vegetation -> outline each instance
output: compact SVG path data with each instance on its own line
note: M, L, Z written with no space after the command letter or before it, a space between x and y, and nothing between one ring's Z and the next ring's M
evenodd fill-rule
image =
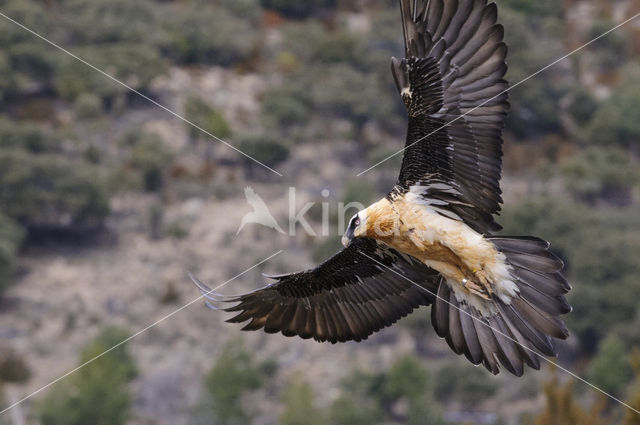
M263 385L264 371L254 358L244 347L240 340L234 340L225 346L212 369L205 377L204 386L210 401L210 412L218 424L227 425L248 423L254 415L252 411L242 404L242 397L248 392L259 388Z
M593 360L589 369L589 379L596 385L602 389L618 397L620 397L632 378L632 368L625 352L625 348L623 344L614 334L602 340L597 355Z
M299 375L294 377L285 390L283 396L283 403L284 409L279 421L279 425L297 425L301 424L318 425L326 423L324 419L324 412L316 406L313 399L314 397L312 389L308 383Z
M24 235L22 228L16 223L0 211L0 292L11 284L15 267L17 253Z
M231 131L229 125L222 115L216 110L207 104L203 99L196 97L189 97L186 102L185 109L185 115L188 120L208 132L220 138L226 138L231 135ZM196 128L187 124L187 129L192 139L210 138L207 134Z
M366 168L396 152L404 135L406 115L388 71L389 56L403 54L397 4L386 0L179 0L0 0L2 12L35 30L144 95L174 108L199 127L224 140L234 136L233 145L272 168L286 164L293 182L309 183L300 170L318 144L332 144L336 169ZM640 316L637 298L640 288L640 171L640 82L637 29L626 25L534 77L527 78L580 44L607 31L620 21L623 2L589 2L592 20L574 27L576 1L499 0L499 16L509 48L510 113L505 131L506 185L509 201L500 219L506 234L532 234L552 241L552 250L563 258L573 288L568 297L575 310L566 318L574 340L562 347L562 361L599 386L635 406L640 406L638 354L629 361L628 353L640 343ZM149 244L190 244L197 229L189 221L197 202L182 209L185 198L227 197L247 180L265 180L254 163L243 156L218 158L207 134L187 124L187 140L168 140L156 109L128 89L9 22L0 30L0 292L38 262L19 258L30 254L42 236L50 238L57 256L56 243L92 229L110 229L121 213L110 215L110 205L120 206L123 192L141 204L139 227L149 234ZM440 423L444 413L460 406L504 406L505 391L483 370L452 359L432 361L431 334L418 341L418 355L399 358L390 369L370 371L354 370L322 403L316 402L309 378L299 374L280 392L281 379L267 380L276 364L246 350L237 340L225 348L204 380L204 423L249 424L260 408L246 408L254 396L282 397L275 414L283 424L304 423L362 424L389 423ZM131 417L131 398L126 387L135 374L132 358L122 346L60 383L42 402L35 419L45 424L120 424ZM637 415L623 415L555 376L544 385L545 409L532 415L532 425L617 423L638 424ZM233 78L234 72L261 81L247 101L259 103L260 116L254 117L242 105L229 114L223 101L203 96L195 85L178 94L182 76L204 81L212 74ZM345 182L344 175L313 183L318 187L344 187L339 200L367 204L381 196L395 177L401 156L397 156L360 178ZM0 359L1 380L28 379L29 354L22 360L14 353ZM339 236L323 242L295 242L318 262L340 249ZM127 334L112 328L84 348L81 362ZM161 282L157 300L171 304L183 295L171 281ZM1 307L21 308L10 288ZM363 345L367 350L396 336L390 333ZM526 397L533 403L537 388L528 384ZM420 325L430 326L423 313Z
M126 423L130 415L131 397L127 385L138 373L133 359L125 345L120 345L105 355L97 359L90 364L80 369L48 394L40 406L39 419L43 425L83 425L89 423L100 425L117 425ZM83 349L80 360L81 364L91 359L125 340L129 335L126 330L110 327L105 329Z
M25 150L1 150L0 155L0 185L3 189L0 193L0 203L3 207L5 214L22 224L28 229L36 231L44 229L66 229L70 230L100 226L109 211L106 183L94 166L81 160L70 159L62 155L48 154L33 155Z
M437 424L441 423L440 413L433 400L433 390L428 371L421 364L417 357L409 355L403 355L386 371L375 373L365 372L357 370L343 382L343 395L337 399L332 408L332 415L336 420L361 422L376 417L374 423L383 423L390 420L400 421L409 424ZM345 406L347 410L339 411L340 406Z

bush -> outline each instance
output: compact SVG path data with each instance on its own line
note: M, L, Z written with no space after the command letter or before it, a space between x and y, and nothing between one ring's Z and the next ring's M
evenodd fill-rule
M196 63L229 66L245 62L252 58L259 42L259 35L256 24L247 21L246 16L242 19L232 15L226 9L213 6L208 2L192 2L187 5L183 4L168 5L166 10L162 17L160 46L165 55L175 62L182 63Z
M336 6L336 0L309 0L305 2L301 2L298 0L261 0L261 4L265 8L273 10L287 17L299 19L315 16L328 11Z
M103 112L103 106L101 98L96 95L92 93L81 93L78 97L74 103L75 115L82 119L90 119L99 117Z
M61 147L60 140L50 133L52 131L46 131L41 127L35 124L26 122L14 122L0 117L0 149L4 150L13 148L26 150L33 153L54 152L59 151Z
M242 405L242 397L248 392L260 388L263 383L263 375L262 368L256 362L253 356L247 351L238 339L227 344L223 349L214 366L205 377L204 385L211 402L211 412L217 424L223 425L248 423L253 415L250 409Z
M62 5L62 11L59 25L64 28L68 39L79 45L98 45L114 43L138 43L148 48L152 46L157 29L155 25L157 21L157 13L159 9L153 1L147 0L138 0L134 2L126 0L63 0Z
M537 3L526 0L511 0L512 4L516 10L506 7L500 10L501 21L506 29L505 40L509 48L507 80L513 85L523 80L564 54L562 39L562 26L554 25L559 22L551 8L560 9L560 17L562 12L562 6L552 0ZM558 132L562 127L559 111L558 101L572 88L563 69L555 67L510 90L509 95L511 109L507 119L506 128L515 133L519 138L534 137L547 133ZM543 18L546 8L549 16Z
M276 138L268 136L258 136L242 139L238 145L238 149L247 155L259 161L272 168L285 161L289 157L290 149ZM248 175L251 176L253 168L258 165L253 160L243 155L242 160Z
M366 416L377 414L377 422L400 421L409 424L442 424L439 411L433 402L431 385L428 372L420 363L417 357L410 355L399 357L387 372L369 373L357 370L342 383L344 393L353 398L360 407L356 413L352 412L349 415Z
M74 160L54 154L33 155L19 150L0 151L0 202L6 214L31 230L45 229L77 230L101 226L109 211L108 196L105 182L95 166L80 160Z
M145 45L136 43L117 43L113 44L102 44L76 48L73 53L100 69L106 70L109 74L136 90L143 91L147 90L152 80L164 72L165 64L158 51ZM90 69L86 65L71 57L65 55L60 58L59 65L54 78L54 88L59 96L69 99L75 99L83 93L92 93L109 102L113 102L117 97L130 94L128 89L105 76Z
M187 100L185 106L185 113L186 119L217 137L223 139L229 137L231 134L230 126L221 113L209 105L201 98L191 96ZM209 138L211 137L191 125L187 124L187 128L192 139L200 139Z
M146 134L144 133L140 135L140 139L136 141L131 153L130 162L133 167L140 172L142 179L143 186L146 191L156 191L162 188L164 184L164 170L171 162L173 155L169 152L161 138L154 134Z
M16 258L18 251L24 235L23 229L16 223L0 211L0 292L11 284L13 276Z
M89 423L96 425L125 425L130 415L131 398L127 385L136 375L136 366L125 345L121 345L76 372L47 395L40 405L39 416L42 425L85 425ZM83 363L106 351L127 338L128 333L122 329L111 327L105 329L83 349L80 362Z
M291 380L284 392L283 397L283 405L284 409L279 421L279 425L298 425L302 424L311 425L320 425L326 423L324 419L324 412L315 406L313 391L310 385L298 375Z
M264 95L262 106L262 114L266 124L271 126L277 129L290 127L294 125L303 125L307 123L311 116L311 109L310 100L307 93L303 90L297 90L291 87L285 87L268 90Z
M379 423L382 412L381 408L372 400L366 400L358 399L351 394L341 394L332 404L330 410L330 423L333 425L369 425Z
M586 140L594 145L605 146L620 146L627 147L640 145L640 122L637 118L640 114L640 73L630 71L621 84L615 89L610 98L600 104L586 130Z
M631 157L621 149L597 147L591 147L574 157L564 165L563 172L567 186L571 192L575 194L581 199L590 203L602 199L614 205L623 206L631 204L631 193L632 189L638 181L639 174L631 164Z
M487 373L482 369L466 364L456 362L445 366L438 370L435 382L434 393L439 401L446 402L453 400L457 400L465 406L474 406L492 397L498 391L498 383L490 379Z
M624 390L631 380L633 371L627 357L623 343L614 335L610 335L601 341L597 355L589 365L588 374L590 381L603 390L617 397L621 396Z

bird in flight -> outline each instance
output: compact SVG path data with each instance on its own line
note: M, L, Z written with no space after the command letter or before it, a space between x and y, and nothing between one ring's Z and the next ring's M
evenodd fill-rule
M444 338L454 353L463 354L475 365L482 364L495 375L503 368L520 377L526 365L539 370L541 356L556 356L553 338L565 339L569 332L559 316L572 310L564 296L571 288L562 274L563 262L548 250L549 243L539 238L496 236L500 227L494 218L502 203L500 187L503 127L508 108L505 77L507 47L503 41L503 26L497 23L497 6L484 0L399 0L405 47L405 59L392 58L391 68L395 83L408 112L408 129L399 179L387 196L355 214L342 240L345 248L314 269L270 277L276 281L246 294L225 296L213 292L196 280L211 307L237 313L228 322L248 322L242 330L257 330L330 342L360 341L420 307L431 305L431 320L437 334Z

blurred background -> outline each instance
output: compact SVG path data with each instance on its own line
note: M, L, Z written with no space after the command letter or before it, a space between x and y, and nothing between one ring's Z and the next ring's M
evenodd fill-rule
M223 287L223 293L243 292L265 284L260 272L282 273L310 267L339 248L337 216L332 209L331 237L285 236L263 226L248 226L236 237L242 215L250 211L242 190L250 184L266 202L282 226L287 224L289 186L296 186L296 203L317 202L306 217L317 229L323 216L318 202L371 201L385 194L396 180L399 156L356 178L356 174L397 150L404 144L405 111L392 83L388 58L403 55L398 5L393 0L0 0L0 11L284 174L277 176L0 16L0 407L7 406L200 296L186 275L189 270L213 288L283 248L285 252ZM237 325L223 324L229 314L207 310L201 300L0 416L1 425L356 424L639 424L640 417L557 369L527 370L521 379L503 373L496 377L454 355L432 329L425 307L363 342L334 345L258 333L244 334ZM565 260L573 289L568 297L575 310L566 318L573 335L560 345L559 363L640 410L640 234L640 22L639 18L509 92L512 109L506 126L503 188L506 205L500 221L508 234L534 234L552 241L553 250ZM508 79L513 84L640 11L639 0L497 0L510 51Z

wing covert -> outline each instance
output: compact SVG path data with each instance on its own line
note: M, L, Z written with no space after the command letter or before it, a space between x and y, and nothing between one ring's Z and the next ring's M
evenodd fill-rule
M409 117L405 153L399 179L390 196L411 191L418 193L444 215L465 221L469 226L482 233L490 233L499 229L492 216L499 212L502 200L500 187L502 131L508 107L506 90L508 86L503 77L507 69L505 61L507 48L503 41L503 27L497 23L497 7L483 0L400 0L405 41L405 60L392 59L392 71L398 89L407 107Z
M224 296L214 293L201 283L196 281L211 308L238 313L227 322L239 323L249 321L242 330L256 330L262 328L269 333L281 332L284 336L293 336L331 342L360 341L377 331L394 323L418 307L431 304L440 281L440 275L417 260L369 239L357 238L350 245L317 267L306 271L272 277L276 282L242 295ZM217 307L227 303L237 303L230 307ZM426 290L418 287L409 281L420 283ZM391 270L406 276L410 281L400 277ZM366 257L375 258L379 264Z

